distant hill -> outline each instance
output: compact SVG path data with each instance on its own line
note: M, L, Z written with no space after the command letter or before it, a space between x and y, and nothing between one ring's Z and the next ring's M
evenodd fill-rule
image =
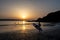
M49 14L41 19L39 18L38 17L37 21L48 22L60 22L60 11L56 11L56 12L47 13Z

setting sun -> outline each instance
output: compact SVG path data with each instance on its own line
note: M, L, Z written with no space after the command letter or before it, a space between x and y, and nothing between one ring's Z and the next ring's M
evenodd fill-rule
M26 19L27 17L27 15L22 13L22 16L21 14L22 19Z
M19 13L20 13L21 20L22 19L27 19L28 15L28 11L27 10L23 10L21 9Z
M22 16L23 19L27 18L25 17L27 16Z

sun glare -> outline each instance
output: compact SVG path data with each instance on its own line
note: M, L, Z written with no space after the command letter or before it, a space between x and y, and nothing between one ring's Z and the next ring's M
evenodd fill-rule
M23 19L27 19L28 15L28 11L26 10L20 10L19 15L20 13L20 18Z
M22 29L25 30L26 28L24 24Z
M25 23L25 21L23 21L23 26Z
M22 18L25 19L26 17L26 15L22 15Z
M23 19L26 19L27 17L27 13L26 12L22 12L22 15L21 15Z
M22 29L25 30L26 29L25 25L25 21L21 22L23 23L23 25Z

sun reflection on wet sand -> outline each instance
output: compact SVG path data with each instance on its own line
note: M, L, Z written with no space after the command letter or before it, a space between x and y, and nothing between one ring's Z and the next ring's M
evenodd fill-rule
M26 22L24 21L22 22L23 26Z
M23 25L22 29L25 30L26 28L24 24Z
M25 24L27 22L23 21L22 31L23 30L25 30L26 29Z

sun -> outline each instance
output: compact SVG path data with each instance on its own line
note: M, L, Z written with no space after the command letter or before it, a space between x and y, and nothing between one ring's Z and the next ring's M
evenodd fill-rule
M22 19L26 19L28 16L28 11L24 10L20 10L19 15L20 13L20 18Z
M23 19L27 17L26 16L22 16Z
M22 14L21 18L22 16L22 19L26 19L27 17L27 15L26 14Z
M17 9L17 13L19 14L16 14L19 19L25 20L30 18L30 10L26 8L20 8L22 9Z

